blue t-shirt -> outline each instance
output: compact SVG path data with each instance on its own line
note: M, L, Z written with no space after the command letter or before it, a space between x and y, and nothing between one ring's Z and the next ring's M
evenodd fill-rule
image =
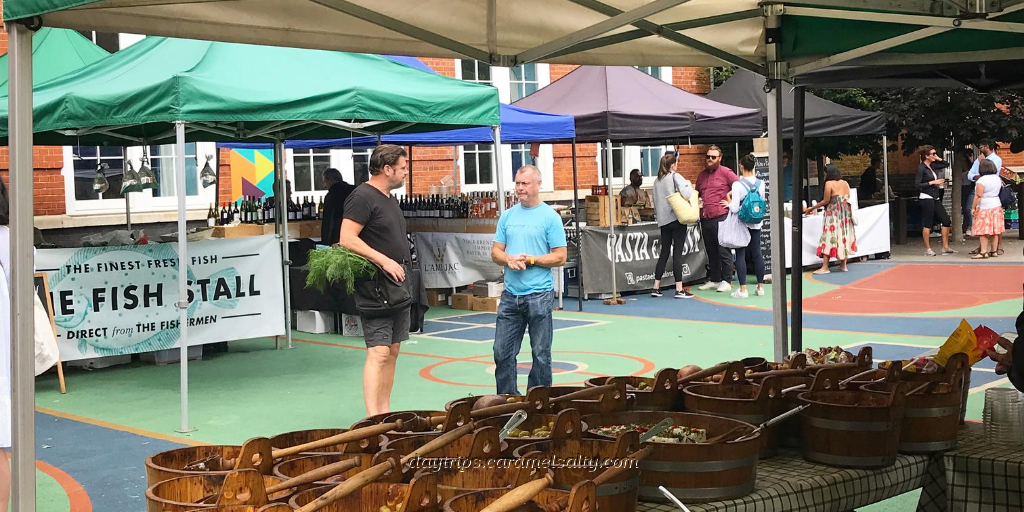
M980 176L980 162L981 158L977 158L973 163L967 177L970 183L965 183L965 185L972 185L977 182L977 181ZM985 157L995 163L998 172L1002 167L1002 159L994 152Z
M559 215L547 204L542 203L532 208L524 208L520 203L502 213L497 226L494 242L505 244L505 252L512 255L542 256L551 253L554 248L567 246L566 235ZM510 293L517 296L553 290L553 279L551 269L534 265L520 271L505 268L505 289Z

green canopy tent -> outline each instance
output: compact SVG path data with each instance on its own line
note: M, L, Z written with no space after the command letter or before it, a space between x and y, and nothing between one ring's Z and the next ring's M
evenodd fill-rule
M31 28L41 25L388 54L475 59L502 67L531 62L562 62L576 64L661 66L714 66L726 63L749 69L767 77L771 180L781 179L780 85L783 79L802 86L801 76L817 75L814 84L828 85L827 73L836 71L836 80L853 65L867 71L880 66L929 65L939 75L948 67L956 67L955 83L985 83L991 88L1024 80L1024 25L1019 18L1024 0L985 1L943 0L730 0L520 0L512 2L469 0L234 0L6 0L3 17L10 23L12 48L20 57L11 60L12 75L30 73ZM26 80L11 97L12 170L21 171L14 195L31 197L31 180L26 180L31 164L31 103ZM31 354L16 350L16 425L32 425L31 376L27 375ZM773 297L775 356L781 358L788 352L787 301L781 285ZM773 282L783 283L781 199L772 196L773 255ZM15 209L13 248L29 245L31 211ZM795 142L802 141L803 87L795 94ZM984 68L963 64L990 62L1008 70L994 85ZM16 444L31 447L30 428L15 428ZM31 457L19 457L15 451L17 470L29 476L33 469ZM892 73L884 82L891 87L921 79ZM23 271L14 282L14 291L29 290L29 275ZM796 181L804 172L800 145L795 143ZM25 504L33 501L31 483L18 486ZM14 261L31 261L30 250L13 250ZM13 331L31 333L31 324L24 315ZM13 311L28 311L32 304L15 300ZM799 290L794 288L794 318L798 317Z
M35 63L32 80L34 85L38 85L85 66L108 56L109 52L91 42L76 31L44 27L37 32L33 38L32 55ZM0 57L0 96L6 96L8 91L8 78L7 53Z
M155 37L150 37L102 60L40 85L33 90L35 144L144 145L175 142L177 155L184 154L185 141L275 141L275 169L281 169L284 139L312 139L494 125L500 123L498 95L494 88L427 73L372 55ZM188 430L187 407L187 309L181 309L182 430ZM289 259L286 215L280 215L284 270L285 336L291 346L287 268ZM184 194L178 194L178 225L179 259L187 261ZM175 159L176 190L185 190L184 158ZM7 103L0 106L0 138L6 139ZM187 265L179 265L179 293L185 295ZM283 175L277 172L275 190L282 190Z

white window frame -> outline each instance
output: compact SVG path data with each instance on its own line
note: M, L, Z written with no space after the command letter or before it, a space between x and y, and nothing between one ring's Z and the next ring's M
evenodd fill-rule
M536 166L540 169L542 178L541 191L554 191L553 171L554 165L553 147L549 144L542 144ZM511 97L511 68L491 66L490 71L491 82L476 82L480 83L488 83L498 90L499 100L504 103L510 103ZM465 163L463 147L458 145L458 158L460 189L465 192L484 192L497 190L497 183L485 184L465 184ZM511 144L501 144L500 157L502 162L504 190L511 192L514 188L514 175L515 169L512 169L512 155ZM536 70L536 75L538 83L538 90L550 84L550 68L548 64L538 63ZM456 78L462 79L462 65L460 60L456 60Z
M63 166L61 172L64 178L65 200L65 210L67 215L86 215L124 213L126 207L124 198L93 200L80 200L75 198L74 183L74 166L72 146L63 146ZM206 162L205 155L217 154L215 142L196 142L197 157L196 176L198 195L186 197L186 208L190 210L197 209L208 209L210 204L217 202L215 186L202 187L199 174ZM177 196L163 197L153 197L151 188L129 194L130 211L134 213L173 211L177 209ZM131 162L135 170L138 171L143 153L142 147L125 147L125 155ZM210 165L218 172L219 159L215 156Z
M532 81L524 79L522 80L512 80L512 70L515 68L504 68L508 70L509 84L509 97L510 103L519 99L512 100L512 92L514 88L521 84L525 88L526 84L537 84L537 91L542 87L541 72L542 64L530 63L515 66L524 68L524 76L525 74L525 66L534 66L535 70L535 76L536 80ZM493 78L493 67L492 69L492 80ZM529 94L524 94L524 97Z

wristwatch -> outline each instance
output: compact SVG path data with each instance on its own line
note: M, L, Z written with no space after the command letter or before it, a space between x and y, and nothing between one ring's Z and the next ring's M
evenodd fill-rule
M529 265L534 266L536 263L536 258L531 256L529 259Z

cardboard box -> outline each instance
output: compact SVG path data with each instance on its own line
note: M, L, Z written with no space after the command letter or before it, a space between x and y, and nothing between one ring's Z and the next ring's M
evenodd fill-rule
M440 306L449 305L449 299L450 295L448 289L427 289L426 292L428 306Z
M335 314L332 312L326 312L310 310L301 310L295 312L296 321L295 322L295 330L316 334L336 332L335 319Z
M473 284L473 295L476 297L500 297L504 289L503 283L499 282L478 281Z
M472 301L474 297L472 293L456 293L451 296L451 306L453 309L468 310L472 310Z
M472 311L491 312L497 312L500 299L500 297L474 297L472 301Z
M218 226L214 228L212 237L228 238L259 236L265 234L265 226L256 224L240 224L231 226ZM271 232L273 232L273 225L270 225Z
M355 315L350 315L342 313L341 326L341 334L344 336L348 336L363 337L363 331L360 317Z

